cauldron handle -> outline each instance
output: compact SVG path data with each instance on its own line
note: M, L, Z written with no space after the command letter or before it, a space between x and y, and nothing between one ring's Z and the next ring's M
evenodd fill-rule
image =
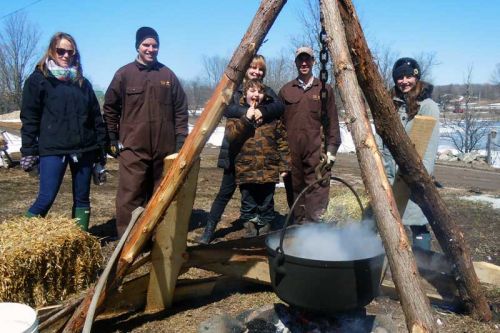
M280 233L280 240L279 245L276 249L277 253L282 255L283 259L285 255L284 250L283 244L286 230L291 219L292 213L294 210L299 200L310 188L319 183L323 181L325 181L329 178L328 173L324 173L326 174L319 178L312 183L305 187L297 197L292 205L286 218L282 229ZM280 252L277 251L280 250Z
M355 196L361 211L362 216L360 220L364 220L365 216L365 211L363 205L359 196L353 187L344 180L338 177L332 176L329 177L327 172L321 178L319 177L312 183L305 187L297 197L294 202L290 209L285 221L284 225L280 233L280 240L279 245L276 249L277 254L276 261L277 267L283 264L285 255L284 250L283 244L286 230L290 221L292 214L299 200L311 187L328 179L334 180L339 182L345 185Z

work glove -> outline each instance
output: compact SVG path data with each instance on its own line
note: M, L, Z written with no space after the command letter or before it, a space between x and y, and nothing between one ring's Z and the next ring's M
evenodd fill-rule
M183 145L185 141L186 137L187 136L181 135L177 135L176 138L176 143L175 152L179 152Z
M107 154L108 154L114 158L118 158L118 157L120 153L120 144L118 140L111 140L109 145L107 148Z
M329 152L327 152L327 165L333 166L334 162L335 164L336 157L333 153Z
M92 173L92 177L94 184L100 186L107 182L107 173L108 171L106 170L104 165L99 162L96 162L93 167Z
M38 156L34 156L28 155L30 156L23 156L20 161L21 168L25 171L28 172L32 171L34 167L38 164L39 160Z

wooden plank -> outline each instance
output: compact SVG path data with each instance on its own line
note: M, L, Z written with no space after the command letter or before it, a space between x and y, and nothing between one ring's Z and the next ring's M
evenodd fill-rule
M97 320L112 318L124 314L144 308L147 298L147 292L149 284L149 274L146 273L124 283L120 292L115 293L106 300L105 305L105 310L97 318ZM199 297L203 297L211 295L217 283L224 281L224 278L218 277L209 278L194 280L178 280L174 293L173 302L178 302Z
M152 265L147 296L147 303L145 312L149 313L161 311L171 306L173 300L175 287L178 275L186 257L186 246L189 223L195 196L200 162L198 158L187 177L186 181L177 194L175 199L168 209L163 220L160 223L157 228L151 256ZM166 174L177 155L176 153L165 158L164 173Z
M482 283L486 283L494 285L497 287L500 287L500 267L491 263L485 262L473 262L474 268L477 275L479 279Z
M270 278L267 253L265 245L265 235L258 237L220 242L213 244L192 247L188 248L188 259L184 267L196 267L212 271L217 273L239 278L262 284L270 284Z
M414 118L412 127L409 133L409 137L421 159L424 155L437 122L435 118L428 116L422 116L418 115ZM398 170L392 187L396 203L401 217L403 216L409 200L411 191L407 185L400 176L400 172Z

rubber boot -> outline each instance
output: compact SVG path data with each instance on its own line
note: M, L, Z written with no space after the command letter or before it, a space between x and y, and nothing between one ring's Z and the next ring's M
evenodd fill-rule
M32 213L28 210L28 211L25 212L24 216L28 218L38 217L39 216Z
M73 218L77 219L77 223L82 230L84 231L88 231L90 216L90 207L75 207L74 210Z
M209 244L213 239L217 223L218 222L215 222L210 219L208 219L203 233L199 240L199 243L204 244Z
M415 247L428 251L432 250L431 249L431 235L426 226L422 226L410 226L411 232L412 230L412 235L413 247Z

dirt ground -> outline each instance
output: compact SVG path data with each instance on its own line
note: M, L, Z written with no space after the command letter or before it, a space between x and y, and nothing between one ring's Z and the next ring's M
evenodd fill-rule
M486 261L500 265L498 234L500 230L500 210L492 208L491 204L463 200L461 197L481 193L500 198L500 171L492 169L480 169L459 165L437 165L436 178L444 187L438 190L458 219L475 261ZM201 322L216 315L224 314L235 315L251 308L257 308L280 301L269 287L257 286L246 283L242 283L224 288L211 296L174 305L173 309L154 315L136 313L105 321L99 321L94 324L93 332L196 332ZM16 167L9 169L0 168L0 220L7 220L11 217L23 214L35 198L38 187L38 180ZM189 240L194 242L202 232L206 215L217 191L222 173L216 166L217 148L206 148L203 153L189 236ZM110 230L114 213L114 200L117 182L117 162L111 159L108 164L109 174L107 183L99 187L92 185L92 210L91 231L102 235L103 231ZM444 309L434 308L435 318L440 320L439 328L441 332L498 332L500 327L498 308L500 301L500 290L488 288L488 297L495 311L495 322L486 324L480 323L467 316L457 314ZM242 234L241 226L237 222L239 214L239 196L237 192L225 211L222 221L218 224L217 239L238 239ZM406 332L404 316L399 303L381 295L367 307L367 312L374 314L383 314L389 317L397 328L397 332ZM359 191L364 191L355 155L344 154L339 156L333 172L347 181ZM70 215L72 198L70 180L67 176L51 211L55 214ZM276 195L276 207L279 213L283 215L287 213L286 202L283 188L278 188ZM332 187L331 204L334 204L336 195L343 191L340 185ZM103 249L103 253L108 256L116 242L107 242ZM210 273L199 270L191 270L190 276L206 276ZM438 246L434 241L433 245L437 250Z

